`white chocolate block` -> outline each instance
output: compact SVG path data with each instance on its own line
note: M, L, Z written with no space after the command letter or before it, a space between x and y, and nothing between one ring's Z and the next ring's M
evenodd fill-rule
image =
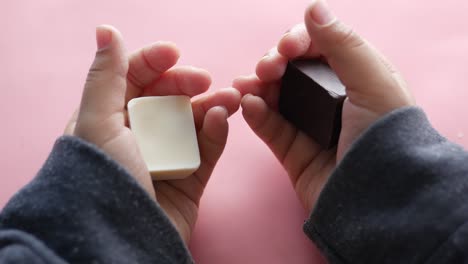
M190 98L187 96L156 96L152 97L143 97L132 99L128 104L128 110L130 126L136 138L139 147L150 173L155 180L176 179L181 179L190 175L198 169L200 165L200 157Z

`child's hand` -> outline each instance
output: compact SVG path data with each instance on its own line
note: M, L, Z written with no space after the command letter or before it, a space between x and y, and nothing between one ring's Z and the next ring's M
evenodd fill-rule
M95 60L88 74L79 111L66 127L66 133L75 135L97 146L128 170L131 174L152 197L156 199L172 221L185 241L188 242L196 221L199 201L215 165L223 151L228 133L227 117L237 111L240 103L240 93L233 88L221 90L211 95L202 97L192 103L201 157L201 166L194 174L183 180L163 181L153 183L147 168L138 149L134 135L128 127L126 105L129 100L138 96L177 95L195 96L208 90L211 80L209 74L204 70L191 67L173 67L177 62L179 55L177 48L171 43L160 42L139 50L128 57L125 52L121 35L111 27L98 27L96 34L98 49Z
M308 211L312 209L323 187L336 165L344 156L352 143L375 121L392 110L413 104L413 99L403 79L384 57L348 27L336 19L328 10L324 2L318 0L305 11L305 23L296 26L282 37L277 48L274 49L258 63L256 71L257 76L244 77L236 79L233 84L244 96L241 103L245 120L253 130L269 147L286 169L302 203ZM298 57L307 57L311 58L320 56L327 60L347 88L348 98L343 105L342 129L337 149L327 151L322 149L314 141L284 119L277 112L280 80L285 71L288 60Z

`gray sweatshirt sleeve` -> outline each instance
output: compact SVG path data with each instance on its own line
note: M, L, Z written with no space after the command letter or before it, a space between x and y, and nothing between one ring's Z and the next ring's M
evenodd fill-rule
M332 175L321 194L311 215L304 225L304 231L319 246L331 263L468 263L468 154L460 147L450 142L438 134L431 126L423 112L416 108L406 108L392 112L374 124L352 147Z
M191 257L185 245L176 230L157 203L152 199L124 169L94 146L74 137L61 137L56 143L47 161L34 180L13 197L0 214L0 263L192 263Z

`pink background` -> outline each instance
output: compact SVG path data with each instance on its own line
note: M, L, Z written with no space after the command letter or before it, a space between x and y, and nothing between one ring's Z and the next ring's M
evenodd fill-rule
M287 29L301 20L307 1L251 0L224 1L216 0L184 1L180 0L160 1L137 0L115 1L18 0L3 2L0 11L0 25L2 32L0 39L0 71L2 128L0 132L0 167L2 171L0 185L0 208L22 186L30 180L43 163L56 137L60 135L65 123L79 102L83 83L95 51L94 27L102 23L113 24L123 32L129 51L158 40L171 40L177 43L182 51L182 62L205 68L213 74L212 90L229 86L232 79L239 75L251 73L258 59L269 50ZM324 259L302 233L301 226L307 215L298 203L285 173L263 144L256 138L237 113L230 121L231 129L228 146L215 172L204 197L191 248L197 263L322 263ZM468 94L468 20L466 16L468 5L467 0L394 0L390 1L362 0L331 0L330 4L338 15L383 51L401 69L411 86L419 103L427 112L435 127L452 140L468 146L468 122L465 115L468 111L468 104L464 101Z

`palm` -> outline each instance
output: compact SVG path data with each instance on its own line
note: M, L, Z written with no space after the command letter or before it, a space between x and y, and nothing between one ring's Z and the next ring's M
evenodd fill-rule
M225 146L228 130L226 119L228 113L224 113L223 108L216 108L207 112L203 109L209 109L217 105L223 105L231 114L236 111L240 100L240 96L237 91L231 89L227 89L218 92L211 96L199 99L192 104L195 122L197 125L197 133L201 157L202 161L200 167L195 173L184 179L178 180L153 181L150 188L154 188L156 199L162 208L175 226L184 240L188 243L197 218L199 202L212 171ZM138 149L135 138L131 130L122 123L121 132L112 140L101 148L129 170L135 178L140 179L150 178L147 168ZM177 78L192 78L187 74L177 74ZM171 95L175 93L170 91L166 94L157 94L160 95ZM145 87L144 90L151 89L151 87ZM173 83L180 83L177 80ZM157 86L157 82L152 84ZM178 87L178 89L183 89L183 87ZM196 78L204 78L200 76Z
M327 179L332 173L337 163L341 160L351 145L368 125L374 121L377 117L370 111L355 106L347 99L343 105L342 128L338 144L335 149L325 150L319 147L311 138L307 138L302 132L297 132L302 134L295 140L304 140L309 147L308 153L303 155L313 157L307 165L305 170L298 177L294 177L289 173L290 178L292 179L296 190L302 203L309 212L312 209ZM299 144L299 142L293 142L292 144Z
M312 209L326 181L351 144L362 131L362 127L367 127L369 118L375 118L372 113L364 109L355 106L346 100L343 107L343 124L338 146L330 150L323 149L311 138L287 121L277 112L278 106L278 97L280 86L280 80L269 83L263 81L254 76L236 79L233 85L244 94L255 94L259 96L245 96L242 102L244 118L253 130L270 148L286 170L302 204L308 211Z
M153 182L151 186L147 186L152 189L154 185L157 201L176 227L184 240L188 242L190 234L196 220L199 200L203 191L204 185L197 178L196 173L183 180L178 180ZM127 168L136 179L147 179L151 178L145 163L138 149L135 137L129 128L122 124L121 129L112 140L102 146L101 149ZM122 152L122 148L127 151Z
M158 202L177 228L183 239L188 243L197 218L199 202L208 181L216 163L222 152L226 143L228 126L226 120L226 116L220 108L209 111L205 116L195 116L196 123L204 122L198 132L198 139L201 157L201 163L199 168L195 173L184 179L176 180L155 181L154 186ZM223 97L226 103L231 106L231 112L234 112L239 104L240 97L239 93L223 94L218 94L217 101ZM200 104L194 104L194 107L200 107ZM204 118L204 120L197 120L197 118Z
M196 180L196 175L192 175L187 178L182 180L172 180L157 182L155 184L157 192L157 199L160 205L167 214L178 230L184 240L189 242L191 233L194 227L197 218L199 201L203 191L204 186Z
M233 85L243 94L255 94L256 96L249 95L245 96L241 103L245 120L253 130L269 147L284 167L305 209L309 211L313 208L323 187L339 161L343 158L350 146L365 129L378 118L377 114L365 108L357 106L348 100L344 101L342 119L342 128L338 144L336 148L329 150L324 149L311 138L287 121L277 112L279 91L281 82L277 80L272 82L265 82L255 76L237 78Z
M306 10L305 23L294 27L281 38L278 45L258 62L255 75L237 78L232 85L245 95L241 103L245 120L256 134L265 142L285 168L302 203L308 211L312 209L323 187L339 161L343 158L353 142L374 122L380 117L394 109L412 104L412 98L406 87L404 80L385 58L360 38L348 27L336 20L325 26L317 26L313 19L314 4ZM325 150L287 121L277 112L280 83L288 61L296 58L321 58L327 61L347 88L348 99L343 104L342 128L338 144L334 150Z
M207 91L211 82L209 74L204 70L192 67L175 67L179 54L174 44L165 42L159 42L135 52L128 57L124 55L123 41L116 29L108 28L104 31L112 32L112 41L107 48L99 50L96 58L88 76L81 103L79 114L75 114L66 129L66 133L78 136L97 146L125 168L130 174L151 197L157 200L183 238L187 243L197 217L198 203L215 165L222 153L226 142L228 131L227 118L239 108L240 94L236 89L222 89L210 95L202 96L192 102L192 107L202 162L200 167L194 174L183 180L153 182L136 143L136 138L128 126L126 103L133 98L144 96L184 95L192 97ZM97 35L98 40L105 35L102 28Z
M304 155L309 155L315 157L306 165L306 169L297 178L290 173L288 173L291 179L300 200L307 211L310 211L313 207L318 198L323 187L326 182L326 180L332 172L336 165L336 149L329 150L319 149L314 149Z
M184 241L188 242L197 218L198 207L200 199L216 162L223 151L227 135L227 125L222 108L217 108L205 113L200 109L207 107L208 110L211 105L223 102L231 109L231 113L235 111L236 107L239 103L240 97L236 91L231 89L219 92L210 98L200 99L193 103L194 112L199 114L195 114L195 122L199 127L197 131L201 157L202 161L200 167L195 173L184 179L178 180L153 181L151 185L145 184L144 188L154 188L156 199L162 208L176 227ZM121 122L120 129L117 129L114 135L109 134L110 139L106 143L99 147L121 164L141 183L150 178L150 175L138 148L135 137L131 130L125 125L126 122ZM177 75L184 79L189 76ZM110 131L105 126L102 131Z

